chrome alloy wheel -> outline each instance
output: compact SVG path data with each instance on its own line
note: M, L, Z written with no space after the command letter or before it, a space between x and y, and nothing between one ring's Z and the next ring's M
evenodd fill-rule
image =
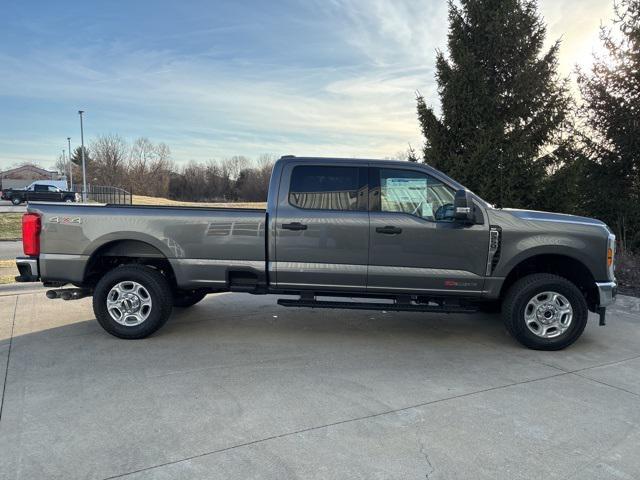
M566 297L556 292L547 291L545 292L537 293L527 304L524 311L524 318L528 329L537 336L543 338L548 339L557 337L561 335L568 329L571 324L573 316L573 309Z
M152 308L152 302L151 297L146 288L137 282L129 281L125 281L115 284L108 293L106 301L107 309L112 318L118 323L124 326L136 326L142 324L148 317Z

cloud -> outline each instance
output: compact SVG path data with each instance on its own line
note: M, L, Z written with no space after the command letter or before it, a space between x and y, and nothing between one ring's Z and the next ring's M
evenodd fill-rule
M0 99L2 103L0 119L0 164L13 163L16 158L55 159L69 134L77 141L77 108L86 109L87 136L113 132L128 137L144 136L169 144L177 161L200 160L237 154L255 156L261 153L386 157L406 148L409 142L418 149L422 143L415 112L415 90L420 90L431 104L438 105L433 68L436 49L446 48L447 6L445 1L339 0L314 0L293 6L262 8L260 4L226 18L220 8L202 14L204 21L194 17L174 31L146 31L150 26L138 23L140 28L129 35L115 35L113 17L106 27L94 18L82 41L56 41L58 34L31 20L30 37L54 40L3 48L0 54ZM549 25L549 42L563 35L561 58L563 72L570 71L588 47L602 17L610 14L610 4L601 0L541 0L541 10Z

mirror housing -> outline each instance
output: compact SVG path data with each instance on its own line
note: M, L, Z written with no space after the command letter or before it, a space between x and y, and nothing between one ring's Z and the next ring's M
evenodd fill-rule
M469 191L462 189L456 192L454 200L454 217L456 221L466 223L475 223L475 214L473 201Z

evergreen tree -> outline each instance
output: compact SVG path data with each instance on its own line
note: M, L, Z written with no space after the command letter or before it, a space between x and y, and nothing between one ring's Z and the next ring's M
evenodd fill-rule
M425 139L424 156L425 161L455 178L482 197L497 204L518 207L535 207L540 199L542 185L549 168L558 161L557 138L570 107L566 79L558 78L557 69L558 41L546 51L542 51L547 29L538 13L536 0L460 0L459 4L449 1L448 56L441 52L437 52L436 75L441 104L440 117L427 104L422 96L418 96L418 116Z
M605 221L614 228L623 247L627 245L634 250L640 250L640 22L640 0L619 0L614 4L615 16L613 28L601 27L600 39L606 50L606 54L596 58L590 72L579 72L578 82L584 103L581 112L587 128L583 137L587 158L581 188L581 208Z
M83 147L79 146L74 149L70 159L72 163L82 168L82 148ZM91 159L88 148L84 147L85 158L85 162L88 167L92 159Z

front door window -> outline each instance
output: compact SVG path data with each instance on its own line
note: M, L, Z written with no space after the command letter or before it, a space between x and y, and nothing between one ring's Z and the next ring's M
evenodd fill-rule
M442 182L427 174L422 172L400 169L380 169L380 211L394 213L405 213L416 216L429 221L453 221L455 191Z

